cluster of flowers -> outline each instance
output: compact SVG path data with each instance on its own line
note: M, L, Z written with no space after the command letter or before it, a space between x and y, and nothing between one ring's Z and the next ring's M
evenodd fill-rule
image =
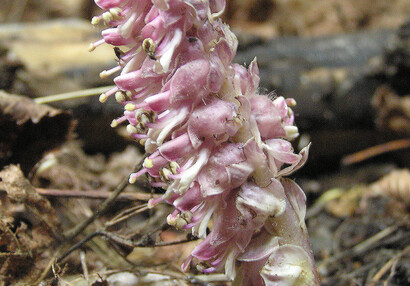
M161 198L148 202L151 208L163 200L175 206L175 211L168 216L168 223L180 229L191 229L193 234L204 239L193 251L182 267L186 271L193 265L200 271L207 273L224 270L228 278L244 285L313 285L317 283L304 221L305 211L305 194L293 181L283 178L303 165L307 157L307 147L297 155L288 141L298 136L298 129L294 125L294 116L290 107L296 104L294 100L281 97L271 99L267 96L257 94L259 79L256 60L247 67L231 63L237 48L236 36L218 19L225 7L225 0L95 0L98 6L108 11L93 19L94 24L104 22L109 28L102 32L103 39L91 45L90 50L105 42L114 46L118 61L118 67L101 73L102 78L121 71L114 80L116 87L100 96L102 103L112 94L124 108L124 115L113 121L112 127L126 121L128 132L144 146L149 156L145 159L142 170L129 176L131 184L141 175L146 174L152 186L167 190ZM212 230L207 235L207 227L211 219L213 223Z

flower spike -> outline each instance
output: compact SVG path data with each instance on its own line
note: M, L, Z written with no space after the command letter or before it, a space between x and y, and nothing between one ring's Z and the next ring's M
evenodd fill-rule
M114 93L116 101L124 107L124 115L111 123L112 128L125 122L129 133L134 139L143 144L148 155L143 164L143 169L130 175L129 182L133 183L141 176L148 176L151 186L164 188L164 196L149 201L148 207L152 208L163 200L174 206L174 210L167 218L167 222L179 229L187 229L203 240L193 251L181 268L186 271L193 267L205 273L222 272L237 285L319 285L304 219L306 210L304 193L294 182L283 177L298 169L306 162L309 146L295 154L290 141L300 134L294 123L294 114L291 108L296 104L295 100L258 94L259 72L255 58L247 68L232 63L238 44L235 36L219 18L225 7L225 0L95 0L96 4L107 11L92 20L93 24L103 22L109 27L102 32L103 39L89 46L91 51L104 42L116 46L114 50L118 60L118 66L101 73L102 78L119 73L114 79L116 87L100 96L101 103ZM212 230L207 234L208 223L212 220Z

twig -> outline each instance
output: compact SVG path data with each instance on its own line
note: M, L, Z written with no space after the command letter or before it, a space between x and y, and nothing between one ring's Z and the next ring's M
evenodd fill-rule
M57 264L63 260L74 251L78 249L87 242L94 238L98 236L102 236L113 241L124 245L130 247L134 248L139 247L161 247L175 245L193 241L199 239L196 237L192 237L190 236L186 239L178 241L167 242L163 242L152 244L147 244L143 238L136 242L109 232L103 231L96 231L77 243L57 259Z
M355 153L349 155L344 157L341 162L342 165L345 166L351 165L371 158L381 154L393 151L401 150L402 149L406 149L410 147L410 139L401 139L399 140L391 141L386 143L374 146Z
M32 256L30 252L0 252L0 258L5 257L20 257L18 256L30 257Z
M93 233L92 233L71 247L71 248L58 258L56 260L57 263L59 263L63 260L70 254L75 250L79 248L88 241L97 236L100 235L98 231Z
M120 257L127 263L134 268L137 267L137 264L131 261L127 258L127 254L126 254L122 251L121 251L119 247L110 241L108 241L113 250L117 253L119 257Z
M394 232L398 229L398 226L391 226L381 231L375 235L367 239L353 247L334 256L322 262L318 267L318 269L322 269L338 260L342 259L349 256L356 256L361 254L375 247L376 243L388 236Z
M15 233L11 230L9 225L4 224L4 225L3 227L3 223L1 220L0 223L2 224L2 228L6 228L5 229L12 237L16 243L18 249L20 253L22 253L22 249L19 239L17 237L16 233Z
M121 193L126 187L129 183L129 180L128 175L127 177L122 180L122 181L117 187L109 196L97 209L92 215L69 231L65 234L66 240L66 241L70 241L73 239L98 217L104 213L111 205L114 201ZM139 170L142 167L143 161L142 159L141 162L134 168L134 172Z
M109 221L104 224L106 228L114 225L127 219L137 214L147 210L148 209L148 205L147 204L143 204L141 205L135 206L122 212L118 215Z
M397 255L397 258L393 263L390 270L390 274L389 276L384 283L383 286L388 286L393 278L396 272L397 265L400 260L405 253L408 252L409 248L410 247L406 247L406 249L402 251L402 252Z
M54 255L49 261L47 265L41 273L39 277L35 283L35 285L39 285L41 281L43 281L49 272L52 267L52 265L56 262L56 258L60 252L64 245L62 244L53 252L55 253Z
M404 254L410 250L410 248L408 247L402 251L391 258L388 262L384 264L384 266L380 268L380 269L373 277L369 286L375 286L378 281L386 274L389 269L393 269L395 264L398 262L403 255ZM391 275L393 272L394 271L391 271Z
M91 96L98 95L114 87L115 86L103 86L105 87L100 87L82 90L64 93L53 95L41 97L34 99L35 102L39 104L61 101Z
M342 274L341 276L346 278L349 279L353 279L363 273L373 268L382 262L378 261L380 260L376 260L369 263L367 263L360 267L356 269L351 272L346 274ZM365 285L367 285L366 283Z
M84 277L87 283L88 284L89 284L88 267L87 268L86 257L84 251L81 251L80 254L81 265L82 267Z
M50 189L36 188L37 193L44 196L53 197L81 198L92 199L106 199L113 193L111 192L87 190L89 191L73 190L66 190ZM125 192L118 195L117 200L141 201L147 201L152 198L156 198L160 196L160 195L151 194L145 193Z

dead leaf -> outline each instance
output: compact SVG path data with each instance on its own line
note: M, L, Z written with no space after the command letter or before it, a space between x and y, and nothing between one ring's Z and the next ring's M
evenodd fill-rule
M25 177L19 167L15 165L10 165L0 172L0 190L4 190L7 194L8 199L15 204L20 204L24 205L29 213L30 221L31 225L43 225L47 230L57 233L58 221L55 211L48 200L38 194L35 189Z
M60 145L70 136L74 125L70 113L56 109L46 105L40 105L28 98L21 96L8 94L0 91L0 169L4 166L10 164L20 164L22 170L26 173L32 168L41 157L43 153Z
M387 175L377 181L370 186L370 192L381 195L391 197L399 201L404 202L408 206L410 206L410 172L407 168L402 170L394 170Z
M101 181L100 176L105 166L105 159L102 154L94 155L87 155L81 148L80 143L69 141L60 148L49 152L40 160L32 170L29 177L34 186L45 188L60 189L83 190L89 190L99 188L101 188Z
M373 106L377 109L377 117L376 122L379 128L385 130L391 130L401 134L410 135L410 97L409 95L401 97L396 94L393 90L386 86L380 86L376 91L373 97L372 102Z
M30 281L39 275L53 254L53 243L60 238L59 222L55 211L52 207L49 201L37 194L34 188L24 176L19 167L14 165L10 165L0 172L0 199L1 204L0 213L0 276L3 280L12 284L17 281Z

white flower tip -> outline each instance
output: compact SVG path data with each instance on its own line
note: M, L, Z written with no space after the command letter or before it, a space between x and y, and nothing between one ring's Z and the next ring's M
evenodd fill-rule
M99 101L102 103L106 102L107 98L108 100L108 95L104 93L102 93L99 98Z
M119 91L115 93L115 98L118 103L120 103L126 100L125 95L121 92Z
M129 182L130 184L134 184L135 183L137 179L135 175L136 174L131 174L129 178Z
M124 109L128 111L132 111L136 109L136 106L134 104L130 103L129 103L125 105Z
M114 119L111 123L110 127L111 126L113 128L117 127L118 125L118 121Z
M132 99L132 92L129 90L128 89L125 93L125 95L128 99Z
M133 134L138 133L137 129L132 125L130 124L128 125L127 125L126 129L129 134Z
M153 160L148 158L145 158L143 165L145 169L146 168L148 169L153 167Z
M295 126L285 126L284 129L286 133L286 138L290 139L294 139L298 137L299 135L298 128Z
M92 26L93 25L96 25L100 23L101 19L101 17L99 16L94 16L91 21Z
M88 51L91 52L95 50L96 47L92 42L89 46Z
M183 228L186 224L187 226L187 222L183 219L181 218L177 218L175 224L175 228L177 228L179 230L183 230Z
M287 100L286 98L286 102L289 107L293 107L296 106L297 103L295 102L297 101L292 98L288 98Z
M176 224L176 220L174 216L171 214L167 216L167 223L172 226L174 226Z
M121 13L122 13L122 9L118 7L113 7L115 8L111 8L110 7L109 12L114 18L115 19L119 18Z
M107 24L112 21L113 21L113 15L109 12L104 12L102 15L102 17L105 23Z
M109 75L106 70L103 70L99 75L101 79L104 79L108 77Z
M147 204L147 208L149 209L153 209L158 203L158 201L154 199L150 199ZM168 222L168 217L167 220Z

